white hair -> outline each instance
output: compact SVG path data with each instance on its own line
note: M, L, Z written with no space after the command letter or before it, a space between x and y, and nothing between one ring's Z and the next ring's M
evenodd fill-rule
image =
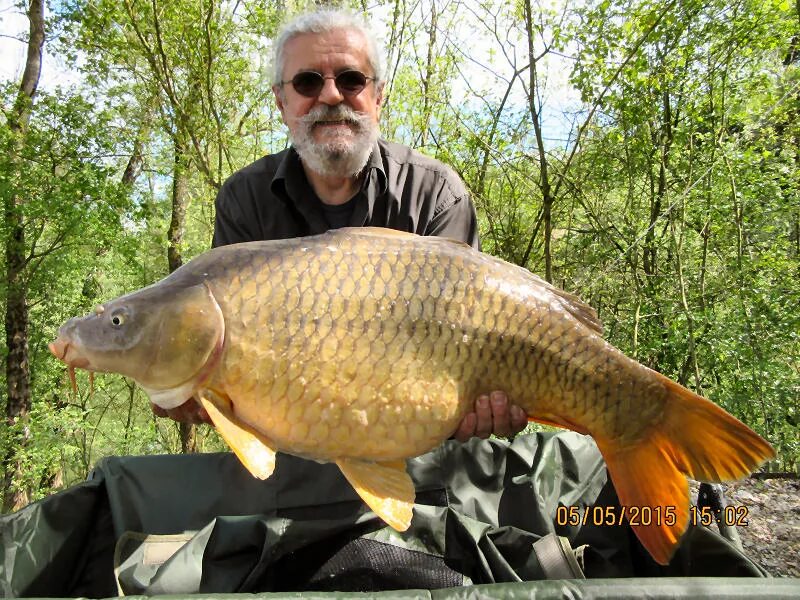
M360 32L366 40L366 46L368 61L374 73L368 75L376 78L375 84L378 85L383 79L382 64L378 41L373 32L373 28L362 18L349 10L339 9L324 9L299 15L282 26L274 45L272 80L273 85L279 85L282 80L283 69L285 62L285 44L295 36L307 33L322 33L341 29Z

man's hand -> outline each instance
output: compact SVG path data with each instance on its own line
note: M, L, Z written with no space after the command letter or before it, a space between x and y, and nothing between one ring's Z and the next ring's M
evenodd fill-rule
M150 404L154 414L159 417L168 417L176 421L191 424L212 423L211 419L206 411L194 397L192 397L180 406L172 409L164 409L154 404Z
M524 429L527 424L527 415L519 406L513 405L509 406L508 399L505 393L500 391L495 391L488 395L480 395L475 402L475 411L465 415L454 435L455 439L461 442L465 442L476 436L482 439L488 438L490 434L503 437L515 435Z

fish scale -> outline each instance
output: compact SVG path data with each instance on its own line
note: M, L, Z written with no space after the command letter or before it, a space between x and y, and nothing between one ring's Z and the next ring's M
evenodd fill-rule
M282 258L282 262L270 268L269 261L253 270L272 273L270 277L260 277L267 289L258 289L258 297L269 296L282 288L281 281L286 272L293 281L295 272L301 294L313 293L314 302L305 314L306 323L298 332L303 340L302 346L294 345L286 350L291 365L300 365L312 378L315 374L308 366L315 356L326 356L325 348L330 339L349 334L355 324L351 321L337 324L336 332L322 313L331 310L330 299L356 274L353 288L362 292L349 300L357 309L352 312L367 321L364 341L369 343L372 370L361 369L360 379L378 387L396 389L414 373L409 369L387 368L386 349L411 347L409 336L403 336L402 327L407 321L384 320L384 313L390 313L386 293L393 274L398 281L408 282L403 263L396 258L404 255L396 243L383 250L370 250L367 255L372 271L357 263L352 271L346 268L334 279L318 276L331 272L329 267L308 271L312 254L304 250ZM424 360L431 360L460 383L463 390L476 391L480 384L467 376L471 365L465 361L467 354L457 351L465 330L464 323L451 323L454 315L465 311L479 322L484 311L493 310L496 317L495 334L509 339L500 344L497 353L501 358L487 368L499 375L498 379L512 382L510 393L524 402L526 382L524 374L528 357L513 342L524 322L514 319L512 327L504 312L518 308L505 297L475 295L470 306L464 308L466 281L453 282L451 274L463 270L463 259L444 263L439 253L425 252L422 256L421 275L431 280L419 279L410 286L394 286L406 294L394 306L405 305L423 289L435 300L420 303L432 311L433 326L427 332ZM235 345L254 345L261 343L273 347L282 341L268 334L270 324L278 331L284 331L287 325L274 317L280 313L283 297L279 294L274 305L266 302L258 305L259 311L265 315L256 319L258 326L228 331L229 339ZM353 436L354 419L343 418L341 428L324 427L330 440L315 438L311 448L306 438L294 439L290 432L282 430L272 433L289 450L308 455L316 450L327 457L335 450L329 446L338 444L337 436ZM333 248L322 246L316 250L316 262L325 265L338 264L347 255L356 256L345 247ZM306 395L296 376L289 375L289 392L274 402L314 402L314 394ZM234 400L235 412L252 423L259 408L248 406L246 397ZM369 458L388 459L401 457L429 449L415 446L410 448L394 448L397 455L378 455ZM229 382L223 373L212 385L221 389L233 386L240 373L235 369ZM338 390L342 405L358 405L360 394L349 400L347 390ZM257 372L270 372L273 366L255 361L250 367ZM427 440L439 440L444 433L437 422L435 432L423 436ZM405 398L383 395L383 403L404 402ZM341 364L354 357L343 352L336 358ZM442 401L460 403L469 399L463 393L463 400L456 396ZM410 423L395 421L390 425L408 430ZM479 333L473 343L478 347L487 348ZM362 344L363 354L356 358L364 361L368 346ZM369 433L364 445L369 447L372 437ZM228 292L236 297L238 291L230 287ZM558 336L553 336L552 344L557 346ZM444 285L438 285L437 278L444 278ZM277 387L284 387L279 378ZM446 423L449 430L455 424Z
M169 410L195 395L241 461L256 477L270 477L278 450L336 464L367 504L394 529L405 530L412 517L414 490L402 461L430 450L454 433L479 393L501 389L533 419L594 436L623 505L674 510L674 523L630 524L645 547L662 564L669 560L688 521L687 476L712 481L740 478L775 454L766 442L719 407L631 359L604 341L593 309L525 270L452 241L361 227L307 238L242 244L215 249L191 261L160 282L107 303L93 315L68 321L50 350L70 366L122 373L135 379L158 405ZM123 324L109 321L116 314Z

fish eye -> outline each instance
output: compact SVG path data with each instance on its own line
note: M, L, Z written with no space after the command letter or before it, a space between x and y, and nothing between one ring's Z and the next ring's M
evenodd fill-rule
M126 314L124 310L120 310L113 313L110 318L111 325L116 328L120 327L125 324L126 318Z

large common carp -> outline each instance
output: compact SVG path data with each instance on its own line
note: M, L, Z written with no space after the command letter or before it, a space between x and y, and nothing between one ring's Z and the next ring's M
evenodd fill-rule
M775 454L769 444L721 408L629 358L602 339L600 322L590 307L525 270L455 242L380 229L355 228L298 239L246 243L218 248L199 256L158 283L98 306L92 314L66 322L50 349L71 367L119 373L133 378L159 407L173 408L196 395L226 441L254 476L269 478L277 450L317 460L335 462L365 502L393 528L403 531L410 525L415 492L403 460L427 452L451 436L479 393L501 388L534 419L592 435L602 453L623 507L648 507L661 516L649 526L633 525L637 536L659 564L668 562L688 521L688 477L713 482L742 478Z

